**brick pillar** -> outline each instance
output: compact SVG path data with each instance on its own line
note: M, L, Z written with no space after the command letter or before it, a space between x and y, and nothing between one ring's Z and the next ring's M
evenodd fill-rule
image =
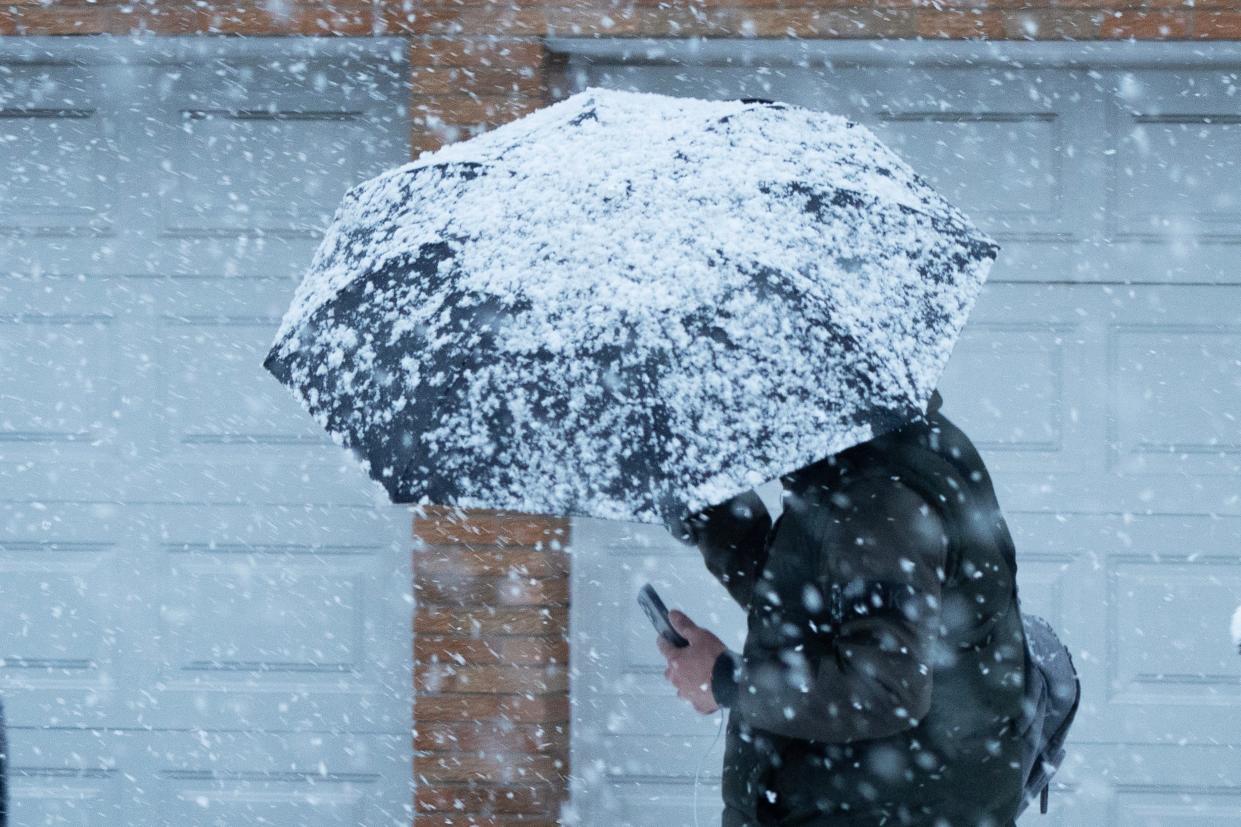
M415 826L420 827L508 827L550 827L557 824L561 803L567 800L569 763L568 603L569 599L569 520L507 512L424 506L414 520L414 726Z

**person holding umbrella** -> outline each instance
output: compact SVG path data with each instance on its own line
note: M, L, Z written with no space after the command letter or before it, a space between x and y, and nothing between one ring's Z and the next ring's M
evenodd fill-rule
M863 126L834 114L763 100L720 101L593 88L364 182L346 192L262 362L393 500L664 524L701 548L708 566L750 615L744 652L734 653L683 615L672 616L691 645L668 655L670 680L702 712L731 707L724 785L726 827L760 824L1007 826L1020 797L1020 773L1010 762L1010 731L1021 693L1025 643L1016 604L1012 547L982 463L967 439L940 414L933 392L1000 247ZM749 487L778 476L785 482L785 508L774 525Z
M730 652L716 636L676 610L669 619L690 645L678 649L660 636L658 645L669 663L665 675L699 713L730 709L723 777L724 827L753 824L1010 826L1021 804L1020 732L1027 655L1016 591L1014 548L983 463L969 439L940 412L941 397L935 392L924 418L783 476L785 507L775 525L753 490L668 525L674 536L701 549L706 565L748 613L749 632L742 653Z

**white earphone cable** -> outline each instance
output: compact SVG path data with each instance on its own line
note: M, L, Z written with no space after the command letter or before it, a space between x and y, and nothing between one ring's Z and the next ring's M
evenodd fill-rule
M720 723L716 735L708 749L701 758L696 771L694 780L693 803L693 809L694 823L695 827L699 827L698 793L699 777L707 757L711 754L724 729L726 710L722 708L719 710L720 716Z

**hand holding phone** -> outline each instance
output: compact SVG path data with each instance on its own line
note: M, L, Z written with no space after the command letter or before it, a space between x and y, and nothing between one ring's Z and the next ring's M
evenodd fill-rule
M680 648L688 646L689 642L674 629L668 618L668 612L663 602L653 587L648 583L643 586L639 592L638 602L659 634L673 645Z

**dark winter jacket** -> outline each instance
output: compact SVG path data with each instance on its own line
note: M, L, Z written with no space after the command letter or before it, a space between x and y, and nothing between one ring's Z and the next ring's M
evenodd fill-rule
M773 526L764 508L747 521L719 505L702 513L709 519L697 538L707 566L748 613L748 633L742 654L724 652L716 662L711 687L718 703L730 708L723 773L724 827L762 824L866 827L896 825L1009 827L1018 806L1022 785L1016 734L1026 667L1024 633L1016 600L1014 548L984 465L968 438L940 413L937 392L924 418L783 477L785 508Z

